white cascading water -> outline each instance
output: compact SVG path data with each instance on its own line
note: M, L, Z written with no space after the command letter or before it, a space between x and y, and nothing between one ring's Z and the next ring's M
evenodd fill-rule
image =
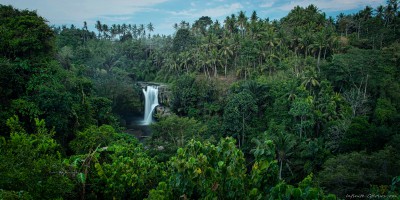
M145 109L143 123L144 125L148 125L152 123L153 119L152 114L156 106L159 105L158 100L158 86L147 86L146 89L147 90L143 89L143 91L145 98Z

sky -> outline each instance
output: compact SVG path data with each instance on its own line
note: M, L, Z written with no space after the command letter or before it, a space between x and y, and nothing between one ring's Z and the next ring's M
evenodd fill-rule
M72 24L79 28L83 27L83 22L86 21L89 29L94 31L96 21L100 20L102 24L143 24L147 25L151 22L155 29L153 34L160 34L169 35L174 33L173 25L184 20L191 24L196 20L203 16L209 16L213 21L218 20L222 24L226 16L237 13L242 10L249 17L255 9L260 18L278 19L286 16L291 9L298 5L304 7L314 3L320 10L330 16L336 17L341 12L346 14L356 12L368 6L375 8L379 5L384 5L387 0L0 0L0 4L7 5L11 5L15 8L21 9L36 10L39 15L47 19L49 24L58 26L65 25L69 26Z

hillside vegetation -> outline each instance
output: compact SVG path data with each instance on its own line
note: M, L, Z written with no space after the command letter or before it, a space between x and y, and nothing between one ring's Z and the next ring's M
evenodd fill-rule
M103 24L99 21L94 25L51 27L39 13L0 4L0 199L337 199L352 198L356 195L390 199L400 198L400 16L397 0L389 0L387 4L375 8L367 7L352 15L339 14L336 18L328 17L313 5L306 7L296 7L280 20L261 19L255 10L250 16L243 12L231 14L222 22L203 16L191 24L184 21L174 25L175 33L169 36L154 34L154 24ZM142 114L144 97L137 81L150 81L167 83L171 91L169 106L174 114L167 117L159 117L151 127L152 136L141 142L125 131L129 116ZM96 32L90 31L88 26L95 26Z

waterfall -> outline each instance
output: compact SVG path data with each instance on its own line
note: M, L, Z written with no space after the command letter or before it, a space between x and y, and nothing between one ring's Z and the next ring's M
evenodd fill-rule
M149 125L152 121L152 114L156 106L159 105L158 100L158 86L147 86L146 91L144 88L143 91L145 98L145 109L143 123L145 125Z

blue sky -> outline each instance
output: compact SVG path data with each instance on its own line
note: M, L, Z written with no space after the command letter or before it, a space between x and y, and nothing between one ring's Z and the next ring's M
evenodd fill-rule
M97 20L107 24L147 24L152 22L155 28L155 33L166 34L174 34L173 24L184 20L191 23L202 16L209 16L214 20L218 19L222 23L227 16L233 13L237 14L241 10L245 11L246 15L250 16L254 9L260 18L280 19L286 15L291 9L297 5L305 7L312 3L329 16L335 16L341 12L348 13L356 12L368 5L376 8L378 5L385 4L386 0L207 0L102 0L0 0L0 4L11 5L17 8L22 9L37 10L38 14L44 17L48 20L50 25L68 25L73 24L79 27L83 27L83 21L87 21L88 25L91 30L95 30L94 25Z

